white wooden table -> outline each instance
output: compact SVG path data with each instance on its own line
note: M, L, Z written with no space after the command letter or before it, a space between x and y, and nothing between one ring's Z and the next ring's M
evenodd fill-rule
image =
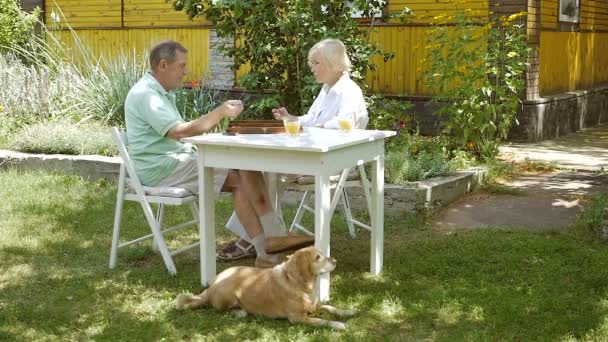
M355 130L348 133L342 133L337 130L310 128L298 136L293 137L282 134L264 134L236 135L210 134L181 139L198 146L199 187L200 191L200 222L201 284L206 287L216 275L216 253L214 189L213 184L213 168L222 168L252 170L282 173L315 175L315 246L325 255L330 256L330 176L339 173L344 169L372 161L372 180L371 245L370 270L373 275L381 272L383 260L384 178L384 139L394 135L395 131ZM329 273L321 276L317 287L319 299L323 301L329 300Z

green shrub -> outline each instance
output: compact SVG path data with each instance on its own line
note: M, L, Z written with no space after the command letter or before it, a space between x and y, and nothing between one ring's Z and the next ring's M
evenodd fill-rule
M8 48L9 49L17 44L23 46L28 43L34 34L34 30L38 17L40 14L40 9L36 8L31 14L26 12L21 9L19 1L13 0L0 0L0 52Z
M64 122L40 122L26 127L12 136L9 145L10 149L28 153L67 154L75 155L82 154L96 154L110 156L115 155L118 153L108 127L97 123L87 123L80 125L76 125Z
M390 58L390 54L386 54L379 50L377 46L369 40L370 30L362 30L351 14L354 9L345 1L312 0L304 1L287 1L259 0L251 1L169 0L175 9L186 11L190 17L203 16L213 24L217 31L218 36L227 38L238 43L220 45L220 50L234 59L233 70L248 64L249 70L238 82L248 90L258 91L273 90L270 94L250 108L265 113L270 108L283 104L292 114L302 114L307 111L319 89L307 65L307 55L310 48L317 42L325 38L336 38L342 40L347 47L349 55L353 63L352 79L364 85L367 72L376 69L371 57L380 55L386 59ZM385 0L374 0L370 1L356 0L351 3L367 17L371 17L385 6Z
M78 89L76 85L79 81L79 75L74 70L67 66L61 66L53 71L42 64L41 66L35 65L28 66L24 64L14 55L0 55L0 134L6 135L29 124L47 119L80 117L82 109L86 115L86 109L80 105L81 101L78 97Z
M412 130L411 124L412 118L409 112L413 106L412 102L389 98L379 95L371 95L366 98L369 116L368 129L389 130L398 130L404 132Z
M385 157L385 178L388 183L393 184L404 184L415 181L420 181L429 178L440 176L447 176L453 174L455 169L451 163L440 154L436 153L429 153L424 151L415 156L408 153L392 152L387 153Z
M590 204L586 208L577 218L573 225L570 228L571 233L577 238L590 241L603 240L608 240L608 226L606 222L608 222L608 194L598 194L593 197Z
M465 148L475 152L480 159L491 160L497 155L500 142L505 139L511 126L517 123L516 117L522 92L525 84L524 75L527 68L527 58L531 51L527 44L525 22L525 11L506 17L479 20L471 10L457 10L454 23L451 17L440 15L435 17L435 22L427 37L428 61L428 70L425 74L425 84L438 93L432 100L444 104L437 114L445 116L445 130L461 149Z

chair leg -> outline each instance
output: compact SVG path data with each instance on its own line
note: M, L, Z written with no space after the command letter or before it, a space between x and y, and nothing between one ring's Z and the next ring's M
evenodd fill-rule
M366 198L366 202L368 211L368 215L369 215L371 219L371 184L367 177L364 166L363 165L359 165L358 167L359 169L361 181L364 192L364 194Z
M289 229L290 233L298 225L302 224L301 223L302 218L305 211L305 207L304 209L306 199L309 191L305 191L303 195L292 223Z
M196 220L196 221L198 225L199 219L198 207L196 203L197 202L191 202L190 206L191 212L193 216L193 219Z
M159 228L162 232L162 227L163 227L162 223L164 218L164 204L160 203L159 202L157 209L156 220L158 223ZM157 239L153 239L152 245L152 249L154 252L158 252L158 244L156 240Z
M157 243L162 257L169 273L173 275L177 273L175 266L170 253L167 246L159 226L154 216L152 209L148 203L144 202L140 202L144 211L147 220L153 233L154 239Z
M356 238L355 228L353 222L353 218L350 206L348 195L346 188L343 188L342 191L341 198L346 222L348 226L349 232L352 238Z
M120 227L124 202L125 169L124 165L121 165L120 171L116 205L114 222L113 235L112 239L110 255L109 268L111 269L115 268L117 259L119 237L120 235Z

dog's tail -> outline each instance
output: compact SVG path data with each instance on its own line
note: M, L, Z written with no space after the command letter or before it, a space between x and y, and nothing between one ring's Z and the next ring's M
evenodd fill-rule
M176 309L178 310L193 309L198 308L205 305L209 303L207 290L199 295L192 295L183 293L177 296L176 301Z

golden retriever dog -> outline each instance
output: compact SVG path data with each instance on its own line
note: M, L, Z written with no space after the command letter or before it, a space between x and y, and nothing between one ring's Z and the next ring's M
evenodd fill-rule
M336 329L345 329L347 325L338 321L332 321L309 316L320 311L325 311L339 317L347 317L355 315L354 311L348 310L341 310L331 306L317 303L317 296L315 292L315 284L320 274L331 272L336 266L336 260L322 255L319 250L309 247L297 251L284 262L272 268L264 269L242 266L228 268L216 276L208 288L199 295L180 294L176 299L176 306L178 310L191 309L206 305L210 305L219 310L230 310L242 317L248 314L262 315L273 318L287 318L291 323L299 322L319 326L326 326Z

